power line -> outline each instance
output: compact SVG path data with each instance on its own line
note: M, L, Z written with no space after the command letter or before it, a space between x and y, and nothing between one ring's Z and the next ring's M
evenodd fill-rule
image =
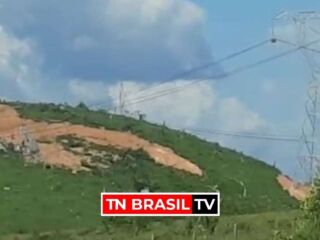
M198 66L183 72L176 74L173 76L163 81L156 83L156 84L138 91L132 95L135 95L139 93L144 92L147 90L154 89L163 84L174 80L177 79L191 75L191 74L208 68L222 63L229 60L258 48L267 44L271 40L267 39L240 50L229 55L218 60L209 62Z
M228 55L218 60L209 62L180 73L174 75L163 81L156 83L156 84L146 88L139 90L132 94L133 96L146 91L152 89L156 88L165 83L173 81L173 80L181 78L187 76L191 74L208 68L212 66L217 65L232 59L236 57L251 51L267 44L271 40L267 39L269 40L264 40L262 41L245 48ZM96 104L91 107L96 107L103 106L103 104ZM222 77L225 74L221 74ZM135 98L131 99L135 101ZM142 97L138 97L136 98L140 98ZM204 80L206 79L201 79Z
M245 138L254 139L274 141L293 142L299 142L300 140L298 137L285 135L275 134L250 133L233 131L228 130L214 129L191 128L185 128L177 130L181 131L186 131L205 134L212 135L221 135L225 136ZM47 127L43 129L37 129L39 123L34 123L30 124L26 124L22 126L27 129L29 134L44 134L48 131L52 131L53 130L57 131L61 130L65 130L70 125L64 125L58 124L57 126ZM18 134L21 134L18 127L16 128L0 132L0 137L9 137L14 136ZM66 134L70 134L70 132L66 131Z
M233 131L220 130L214 129L196 129L192 128L192 129L187 128L183 130L186 130L192 132L201 133L211 135L220 135L234 137L245 138L263 140L275 141L292 142L299 142L300 140L298 137L281 135L271 134L266 135L264 134L245 133Z
M215 129L193 128L185 128L181 129L176 127L177 130L182 132L187 131L191 132L202 133L212 135L221 135L233 137L249 138L254 139L268 140L275 141L279 141L296 142L300 140L298 137L281 134L270 134L272 133L266 134L261 133L243 132L235 131L220 129ZM21 135L21 127L28 130L28 134L44 134L49 131L55 131L56 134L60 130L65 131L68 127L72 126L70 124L66 124L66 122L56 123L44 127L39 129L39 126L41 126L41 122L37 122L31 123L22 122L19 126L9 129L0 132L0 137L11 137L17 135ZM61 134L73 134L69 131ZM111 131L116 131L115 129Z
M307 44L299 46L295 48L267 58L263 59L251 64L248 64L244 66L237 68L231 71L226 74L222 74L212 77L215 79L223 79L237 74L246 70L254 68L258 66L275 60L286 56L296 52L303 48L314 44L320 42L320 39L318 39ZM200 82L204 81L209 79L198 79L182 86L179 86L163 90L150 95L144 96L134 99L129 100L127 104L125 105L127 106L143 102L152 100L163 96L181 91Z

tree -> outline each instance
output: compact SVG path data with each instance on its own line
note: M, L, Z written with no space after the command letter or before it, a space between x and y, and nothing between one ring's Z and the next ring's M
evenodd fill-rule
M303 207L304 211L304 215L301 224L298 224L301 226L298 231L294 239L297 240L319 240L320 238L320 177L318 177L315 181L311 195L305 202Z
M76 108L82 110L87 111L90 109L84 104L86 103L80 102L76 107Z
M206 235L206 237L210 238L211 237L215 234L216 228L219 222L219 219L215 217L209 217L206 216L202 217L196 217L198 218L190 217L187 221L185 227L185 232L187 236L192 235L194 239L195 238L198 233Z

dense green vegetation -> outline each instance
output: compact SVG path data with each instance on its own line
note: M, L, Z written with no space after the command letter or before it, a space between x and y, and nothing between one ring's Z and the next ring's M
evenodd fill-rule
M200 139L195 136L159 125L152 124L130 118L108 114L102 111L90 111L83 106L75 108L67 106L58 106L50 104L32 104L10 103L16 107L21 116L39 121L57 122L66 121L73 123L122 131L129 131L148 140L170 147L178 154L193 161L203 169L205 173L203 178L155 164L143 151L117 152L123 159L113 163L111 167L103 170L95 169L90 173L80 173L73 176L69 171L58 169L45 169L41 166L24 166L22 160L19 155L12 153L0 153L0 234L40 232L47 231L60 231L64 229L96 229L104 226L103 219L99 217L100 191L138 191L145 186L154 191L211 191L216 187L221 191L222 199L222 215L252 214L273 211L284 211L296 208L298 204L285 192L281 189L276 180L279 171L271 166L243 154ZM146 220L149 224L143 232L145 236L138 239L150 239L151 229L159 229L158 236L166 236L167 230L174 231L171 224L177 224L177 229L188 226L188 220L173 221L173 219L163 218L159 219ZM274 215L272 220L265 218L258 221L252 220L252 224L261 224L262 232L267 231L272 235L274 227L270 228L264 221L271 221L270 225L275 224ZM120 236L131 236L130 227L128 231L121 230L125 223L115 222L111 227L111 231L119 232ZM245 223L243 228L248 230L247 237L254 232L255 227ZM232 220L225 231L225 235L232 234ZM124 219L132 227L136 224L136 220ZM243 187L240 182L244 183L246 190L246 195ZM223 226L223 219L219 225ZM161 239L171 239L163 237Z
M303 206L304 214L302 218L301 218L299 222L299 226L297 231L295 231L294 238L292 239L299 240L319 240L320 238L320 178L318 177L315 181L312 192L311 197L307 199Z

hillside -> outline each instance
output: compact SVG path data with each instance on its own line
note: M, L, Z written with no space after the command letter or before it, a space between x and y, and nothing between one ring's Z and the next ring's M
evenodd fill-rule
M61 229L77 229L100 226L102 221L99 215L99 192L104 191L137 191L146 187L153 191L182 191L207 192L216 187L221 191L222 199L222 215L249 214L292 209L297 207L297 203L281 188L276 179L280 172L275 168L246 155L220 146L216 143L211 143L190 134L170 129L165 126L158 125L130 118L109 114L103 111L91 111L84 106L72 107L65 105L12 103L5 104L14 107L21 117L35 121L41 124L61 124L65 122L106 131L115 131L123 133L129 133L144 141L148 141L148 145L171 149L170 156L177 155L181 161L188 161L189 166L196 166L202 171L198 174L187 171L189 169L172 166L166 166L164 162L155 161L151 152L142 145L135 148L121 149L96 142L91 142L72 132L64 132L53 139L46 139L39 143L45 145L49 141L62 146L64 151L73 153L76 157L84 153L74 151L81 148L92 157L91 161L95 163L88 166L81 161L81 167L87 168L91 171L79 171L72 175L70 170L62 168L44 168L40 165L31 165L25 166L20 155L12 152L0 153L0 220L1 224L0 233L7 233L56 230ZM116 156L121 160L115 161L111 160Z

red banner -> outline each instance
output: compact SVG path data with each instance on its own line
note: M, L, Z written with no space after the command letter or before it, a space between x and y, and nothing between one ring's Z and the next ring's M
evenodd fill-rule
M101 193L101 215L104 216L192 216L196 215L203 216L219 216L220 204L219 193Z

